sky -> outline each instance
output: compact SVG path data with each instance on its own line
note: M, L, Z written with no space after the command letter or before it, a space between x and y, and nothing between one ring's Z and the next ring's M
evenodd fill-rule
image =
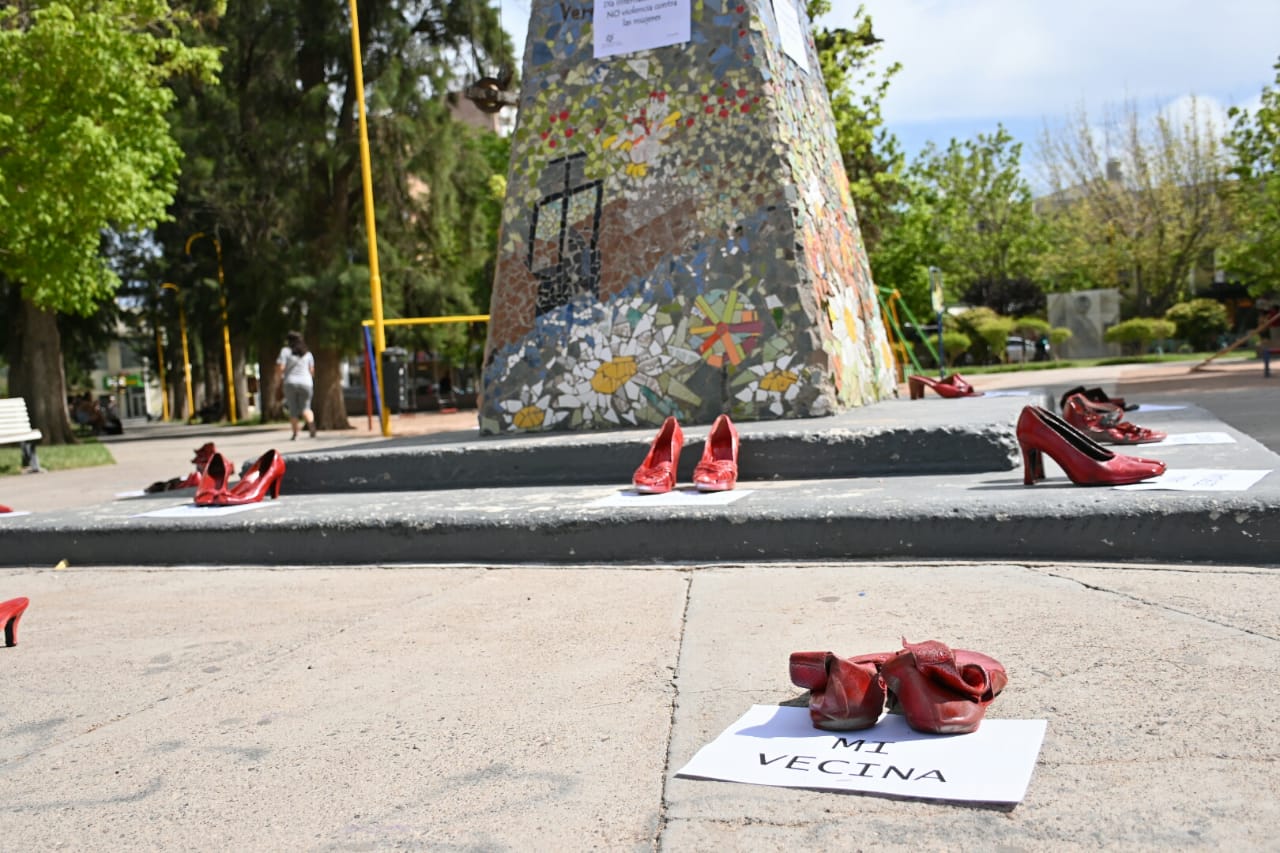
M1094 122L1130 103L1143 115L1161 110L1184 111L1194 95L1200 115L1213 115L1225 126L1228 106L1256 107L1263 87L1276 83L1275 63L1280 59L1280 0L934 0L861 0L882 43L877 65L903 64L881 108L887 126L911 158L930 140L943 148L951 138L966 139L1004 127L1024 144L1024 167L1034 156L1035 143L1045 129L1059 127L1082 109ZM531 0L495 0L519 51L523 46ZM818 22L826 27L850 27L860 0L830 0L834 10Z

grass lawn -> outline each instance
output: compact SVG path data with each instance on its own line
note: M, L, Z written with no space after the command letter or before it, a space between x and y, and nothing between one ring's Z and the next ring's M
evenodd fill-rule
M38 456L41 468L50 471L54 471L105 465L113 465L116 461L106 446L91 438L83 439L79 445L39 445ZM0 477L22 473L21 458L21 449L17 445L0 447Z

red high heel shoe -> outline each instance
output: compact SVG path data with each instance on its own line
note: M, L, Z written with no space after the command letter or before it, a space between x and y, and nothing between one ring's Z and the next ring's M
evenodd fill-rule
M1038 406L1028 406L1023 409L1017 424L1016 435L1022 451L1024 466L1024 484L1028 485L1045 478L1042 454L1047 454L1061 466L1071 480L1078 485L1119 485L1135 483L1163 474L1167 467L1163 462L1118 454L1104 448L1060 418Z
M734 489L738 474L739 436L735 426L727 415L721 414L714 422L705 442L703 454L693 473L693 480L696 488L700 491L725 491Z
M797 686L810 690L809 710L813 725L819 729L839 731L869 728L877 723L884 710L886 699L885 687L880 675L880 666L894 654L888 653L867 655L850 658L841 658L828 651L791 653L789 664L791 681Z
M4 623L5 645L9 647L17 646L17 627L20 619L29 604L29 599L25 597L19 597L0 603L0 622Z
M904 650L886 660L880 669L887 690L892 693L912 729L923 732L941 734L969 733L978 729L987 707L1008 683L1007 673L999 662L981 653L951 649L941 642L933 641L912 644L903 639Z
M683 433L675 417L671 416L666 419L654 440L644 461L633 475L633 485L638 492L650 494L666 493L672 490L676 483L679 456L683 445Z
M234 464L222 453L214 452L207 463L202 469L194 501L199 506L219 505L220 497L227 492L229 479L234 470Z
M940 396L947 398L953 398L971 396L981 396L983 392L978 392L965 380L958 374L951 374L943 379L936 380L920 375L912 375L907 378L911 400L923 398L925 386L930 387Z
M284 458L273 448L262 455L236 484L214 502L218 505L238 505L261 502L269 492L273 499L278 499L285 466Z
M1167 433L1138 426L1123 420L1123 408L1092 403L1082 394L1076 394L1066 399L1061 418L1096 441L1119 445L1132 445L1158 442L1167 437Z

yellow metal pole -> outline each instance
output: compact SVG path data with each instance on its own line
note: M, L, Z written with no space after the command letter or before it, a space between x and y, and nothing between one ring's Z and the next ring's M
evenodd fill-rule
M212 241L215 247L217 266L226 373L228 415L229 421L233 425L237 423L236 402L234 383L234 372L229 335L229 330L225 283L221 255L220 242L215 238L200 231L188 238L186 245L186 253L190 256L192 242L201 237L206 237Z
M169 421L170 415L165 373L165 363L161 330L158 321L155 327L158 361L158 371L160 388L162 393L162 416L161 420L165 422Z
M195 415L193 400L192 382L185 314L179 286L172 283L164 283L161 288L173 290L177 294L184 374L184 379L187 407L187 421Z
M386 347L380 276L377 251L375 215L367 125L357 7L356 0L349 0L350 20L352 40L354 79L358 109L361 167L369 261L371 299L373 316L375 361L377 365L377 391L381 420L382 433L386 438L391 435L389 415L384 393L385 383L382 355Z

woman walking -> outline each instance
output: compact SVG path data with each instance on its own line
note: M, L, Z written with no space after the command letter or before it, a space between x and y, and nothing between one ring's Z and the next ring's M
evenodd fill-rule
M313 393L314 359L299 332L288 332L287 345L281 350L277 360L276 381L284 400L292 431L291 440L296 440L299 430L299 418L305 421L310 435L314 438L316 434L314 415L311 406Z

